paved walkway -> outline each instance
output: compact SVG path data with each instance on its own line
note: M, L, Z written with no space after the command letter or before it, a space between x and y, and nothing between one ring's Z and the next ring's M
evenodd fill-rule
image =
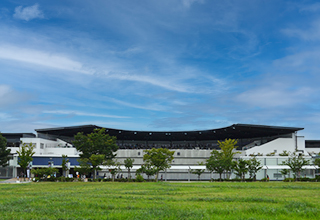
M26 180L25 182L23 178L20 178L19 180L16 178L11 178L13 179L3 180L5 181L0 181L0 184L11 183L28 183L32 182L30 181L26 178Z

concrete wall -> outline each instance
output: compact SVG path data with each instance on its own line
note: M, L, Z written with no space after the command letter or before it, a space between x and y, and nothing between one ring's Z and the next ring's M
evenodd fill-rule
M285 150L291 152L291 153L295 151L297 145L298 150L303 151L305 155L309 155L305 151L305 142L304 137L299 137L298 136L296 140L294 133L292 137L293 138L279 138L259 146L256 146L245 151L247 155L260 153L264 155L275 152L275 155L277 155Z

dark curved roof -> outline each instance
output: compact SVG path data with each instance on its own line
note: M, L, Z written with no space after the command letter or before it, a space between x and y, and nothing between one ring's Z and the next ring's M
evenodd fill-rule
M116 136L118 140L155 141L185 141L208 140L223 140L227 138L237 139L241 139L278 136L283 135L290 134L303 129L303 128L292 127L270 126L262 125L240 124L234 124L227 127L215 129L206 130L188 131L144 131L124 130L118 129L106 128L107 133L112 136ZM36 133L40 134L58 137L64 137L73 138L78 132L82 132L85 134L91 133L94 129L99 128L103 128L95 125L84 125L82 126L78 126L64 127L41 129L36 129Z

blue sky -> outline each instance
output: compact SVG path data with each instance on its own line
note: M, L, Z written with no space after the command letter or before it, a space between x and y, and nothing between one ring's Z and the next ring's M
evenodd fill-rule
M218 128L238 123L302 127L306 129L298 133L309 139L319 139L320 121L320 73L320 4L316 1L261 1L165 0L161 1L149 0L129 0L117 1L105 0L85 1L81 0L33 1L12 0L0 2L0 132L32 132L38 128L92 124L113 128L136 130L197 130Z

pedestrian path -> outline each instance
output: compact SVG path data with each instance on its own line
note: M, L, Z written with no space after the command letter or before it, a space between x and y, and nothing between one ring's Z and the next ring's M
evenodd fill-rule
M26 180L25 182L23 178L19 178L19 180L16 178L11 178L13 179L3 180L5 181L0 181L0 184L3 184L8 183L6 184L11 183L11 184L18 183L30 183L31 181L26 178Z

